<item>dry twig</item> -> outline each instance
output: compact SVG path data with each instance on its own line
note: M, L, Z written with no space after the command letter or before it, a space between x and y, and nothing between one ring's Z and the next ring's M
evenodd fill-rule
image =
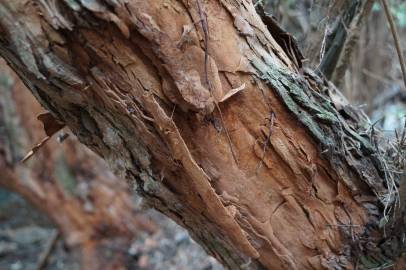
M209 35L208 33L207 18L204 16L200 0L196 0L199 14L200 18L201 26L203 31L204 37L205 55L204 64L205 80L210 92L213 97L216 108L218 111L220 116L221 122L221 124L226 134L231 153L235 162L238 164L237 158L233 148L231 139L228 131L225 125L224 117L216 99L215 98L212 93L212 89L208 76L208 56L209 50L208 43Z
M257 166L256 170L257 174L259 170L260 169L262 164L265 157L266 152L267 148L270 143L271 136L273 132L274 121L275 115L272 111L269 119L270 125L267 139L264 142L263 151L261 159L258 165Z
M402 50L399 37L393 17L390 12L389 5L387 0L381 0L382 5L386 16L389 23L390 29L392 33L396 49L398 55L401 68L404 82L406 88L406 66L405 61L403 57L403 50Z
M50 239L47 244L46 248L44 250L41 254L38 261L36 268L34 269L39 270L40 270L44 269L47 263L49 257L57 240L59 237L59 231L57 230L55 230L52 235Z

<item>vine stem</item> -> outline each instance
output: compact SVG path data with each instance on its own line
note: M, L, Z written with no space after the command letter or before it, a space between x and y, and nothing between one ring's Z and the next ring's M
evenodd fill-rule
M386 16L389 23L390 29L391 30L399 60L402 72L403 78L404 83L406 88L406 66L405 61L403 55L403 51L401 47L399 36L396 27L393 17L390 11L388 1L386 0L381 0L382 5Z

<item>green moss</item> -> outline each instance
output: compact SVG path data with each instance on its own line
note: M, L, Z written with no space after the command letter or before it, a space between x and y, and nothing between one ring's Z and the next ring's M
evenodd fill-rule
M303 85L298 82L298 78L295 78L286 71L282 69L278 69L273 66L268 66L258 60L254 59L250 61L260 74L260 78L266 82L279 96L290 112L292 112L299 119L301 123L307 127L316 140L322 143L325 148L333 143L331 141L326 135L315 120L315 118L322 119L330 124L335 124L338 120L333 114L321 109L314 104L312 102L302 89Z
M380 266L379 263L376 262L371 259L372 258L367 258L366 256L362 256L358 259L360 259L361 266L362 265L368 269L379 269L378 267Z
M374 148L369 141L361 136L346 124L340 121L337 111L327 97L324 96L309 88L303 78L283 68L279 68L275 66L269 66L258 59L251 59L252 65L256 68L261 79L267 83L278 95L286 106L300 121L305 126L306 126L315 139L322 144L324 148L333 145L332 135L337 136L348 136L358 142L363 153L368 155L374 152ZM321 126L327 127L331 132L324 131Z

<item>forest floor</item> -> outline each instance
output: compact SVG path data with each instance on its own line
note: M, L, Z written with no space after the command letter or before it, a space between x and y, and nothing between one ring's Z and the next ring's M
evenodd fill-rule
M46 248L50 240L56 231L46 217L34 209L18 196L0 189L0 270L37 270L39 258ZM220 270L224 269L212 258L208 256L200 246L191 239L186 231L165 216L153 210L148 210L144 213L160 228L154 233L141 235L135 239L129 251L134 258L134 262L130 269L151 270ZM64 243L63 239L59 237L47 260L47 265L41 270L80 270L79 266L71 253Z

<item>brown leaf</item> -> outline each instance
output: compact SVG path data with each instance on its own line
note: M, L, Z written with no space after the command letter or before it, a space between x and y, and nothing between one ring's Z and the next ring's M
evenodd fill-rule
M45 134L50 137L64 127L66 125L59 122L54 118L50 112L45 112L38 115L37 118L39 120L43 123Z
M47 136L44 138L29 151L26 155L21 161L23 163L25 162L35 154L55 133L62 129L62 128L66 125L59 122L54 118L50 112L45 112L38 115L37 119L42 122L44 129L45 132Z

